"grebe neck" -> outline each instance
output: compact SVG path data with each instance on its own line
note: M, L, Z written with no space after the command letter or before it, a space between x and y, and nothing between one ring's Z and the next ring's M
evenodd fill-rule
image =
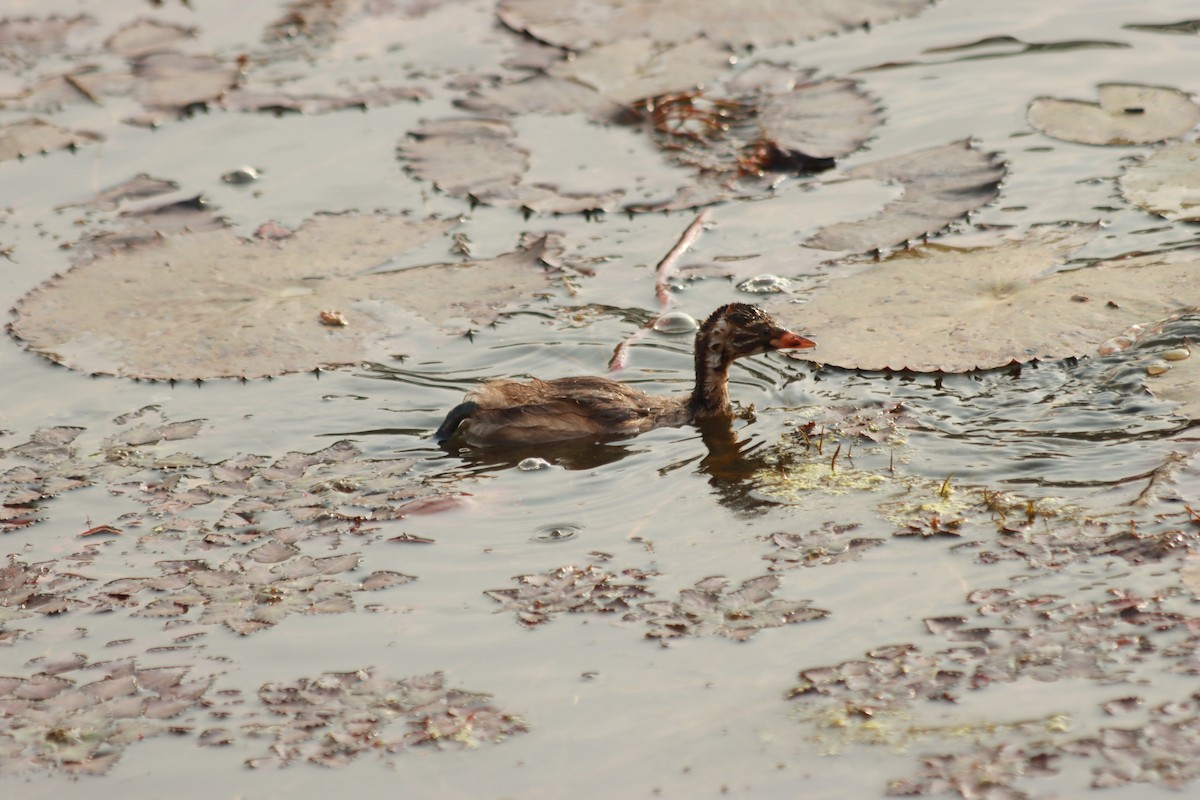
M696 417L725 416L732 414L728 390L728 374L734 357L728 345L728 340L731 333L729 320L718 317L705 323L697 333L695 344L695 384L688 406Z

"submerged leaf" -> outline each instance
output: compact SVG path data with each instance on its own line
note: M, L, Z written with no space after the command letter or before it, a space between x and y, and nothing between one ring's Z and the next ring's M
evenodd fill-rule
M817 0L752 0L735 3L713 3L700 5L684 0L502 0L498 13L503 24L548 43L578 51L632 37L646 37L658 43L677 43L701 37L736 47L782 44L881 23L920 12L930 0L847 0L834 4Z
M526 299L547 284L540 258L549 245L540 239L532 247L486 261L418 267L383 273L390 260L446 232L452 222L345 216L314 219L290 237L276 242L247 242L228 230L173 236L101 257L39 287L24 297L8 330L29 348L71 368L136 378L188 380L224 377L256 377L384 358L400 349L399 338L433 322L456 330L493 321L498 310L519 299ZM350 324L335 328L320 323L322 310L339 308Z
M861 273L843 279L816 293L802 309L806 325L821 335L821 348L802 354L804 359L846 368L957 372L998 367L1038 359L1055 359L1094 353L1102 342L1135 323L1161 319L1174 312L1200 304L1200 252L1188 251L1105 262L1089 267L1046 274L1085 238L1079 229L1052 229L987 246L963 247L930 244L894 255Z
M1200 107L1185 93L1172 88L1127 84L1101 84L1098 88L1098 103L1041 97L1031 102L1028 111L1029 122L1036 130L1058 139L1092 145L1127 145L1146 144L1183 136L1200 122Z
M101 136L93 133L68 131L38 118L31 118L0 126L0 161L48 152L54 150L77 147L78 145L101 140Z
M1200 222L1200 143L1189 142L1169 145L1137 164L1129 167L1121 177L1119 183L1122 193L1126 199L1147 211L1173 221Z
M999 185L1005 174L1005 168L994 153L980 153L966 140L852 168L830 178L847 180L870 179L900 184L905 191L901 197L888 205L877 215L866 220L834 224L823 229L806 242L807 246L819 249L861 253L901 245L910 240L938 232L956 220L994 199L999 193Z

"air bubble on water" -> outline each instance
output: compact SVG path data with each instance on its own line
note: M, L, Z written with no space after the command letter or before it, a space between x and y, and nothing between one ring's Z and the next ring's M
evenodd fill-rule
M693 317L683 312L669 312L657 318L653 325L653 329L658 332L671 335L692 333L698 329L698 323Z
M736 287L740 290L749 293L780 293L786 291L791 284L791 280L771 274L763 274L745 280Z

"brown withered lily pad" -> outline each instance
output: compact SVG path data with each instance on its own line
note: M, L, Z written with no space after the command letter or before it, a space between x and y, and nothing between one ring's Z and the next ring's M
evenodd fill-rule
M1005 174L1005 167L995 153L983 153L973 148L969 141L962 141L864 165L827 176L826 180L875 180L903 186L903 194L875 216L865 220L835 224L824 228L806 242L807 246L819 249L860 253L902 245L907 241L935 233L994 199L999 193L999 185Z
M632 106L650 125L652 136L668 155L705 173L735 177L760 176L765 173L807 172L832 167L833 161L857 150L882 121L882 113L875 100L862 91L854 81L843 79L813 80L816 70L799 70L760 61L701 91L687 91L649 96Z
M171 236L98 258L36 288L19 303L9 332L30 349L73 369L147 379L186 380L225 377L257 377L385 358L405 349L403 337L434 322L454 332L493 321L499 310L548 286L542 257L548 246L544 238L524 249L485 261L437 265L384 272L390 260L445 233L453 223L379 216L314 219L291 236L275 241L247 241L227 230ZM321 314L332 309L342 313L347 325L323 325ZM123 291L109 291L116 282Z
M780 581L774 574L746 580L739 586L730 589L728 579L716 576L700 580L694 587L682 590L678 601L650 601L640 604L639 609L651 628L645 636L663 642L683 636L722 636L738 641L745 641L762 629L820 619L829 615L828 611L810 607L808 600L794 601L774 597Z
M188 667L140 669L133 661L114 662L85 666L76 660L31 676L0 676L0 703L5 711L0 716L0 775L9 776L37 770L57 769L71 774L94 775L106 773L129 746L141 740L168 732L173 718L200 704L212 680L188 680ZM64 675L82 669L102 671L99 680L85 674L80 682Z
M683 0L620 2L616 0L501 0L498 14L503 24L548 43L580 52L596 45L633 37L645 37L658 43L678 43L703 36L734 47L782 44L877 24L916 14L928 4L928 0L852 0L834 5L814 0L787 2L761 0L733 5L714 4L699 7Z
M1148 144L1182 136L1200 123L1200 107L1185 93L1173 88L1116 83L1099 85L1097 103L1041 97L1031 102L1028 111L1029 122L1036 129L1054 138L1091 145L1129 145Z
M0 161L40 154L62 149L73 149L80 145L101 140L101 136L93 133L68 131L38 118L31 118L0 126Z
M894 254L866 272L840 280L815 294L802 310L806 328L821 336L821 347L802 356L811 361L849 368L955 372L991 368L1038 359L1055 359L1095 353L1099 345L1131 325L1164 318L1169 314L1200 305L1200 254L1190 251L1108 261L1080 269L1052 272L1089 234L1089 228L1044 229L1027 236L979 246L927 245Z
M1123 196L1129 201L1149 212L1173 221L1200 222L1200 143L1191 142L1168 145L1141 162L1128 168L1120 178L1119 183Z
M272 736L275 740L269 755L248 760L248 767L281 767L304 761L328 767L343 766L364 752L392 754L420 745L472 747L482 743L494 743L529 729L520 718L490 705L490 696L447 687L441 672L395 680L377 676L373 669L342 673L325 673L313 679L303 678L293 683L267 683L259 689L259 699L272 714L272 719L243 724L243 731L252 736Z

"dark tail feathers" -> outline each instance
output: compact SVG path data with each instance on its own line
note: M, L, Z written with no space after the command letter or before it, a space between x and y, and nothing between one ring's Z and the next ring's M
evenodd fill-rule
M434 434L434 439L439 443L443 443L451 439L462 422L470 417L476 410L477 406L476 402L464 402L450 410L441 425Z

